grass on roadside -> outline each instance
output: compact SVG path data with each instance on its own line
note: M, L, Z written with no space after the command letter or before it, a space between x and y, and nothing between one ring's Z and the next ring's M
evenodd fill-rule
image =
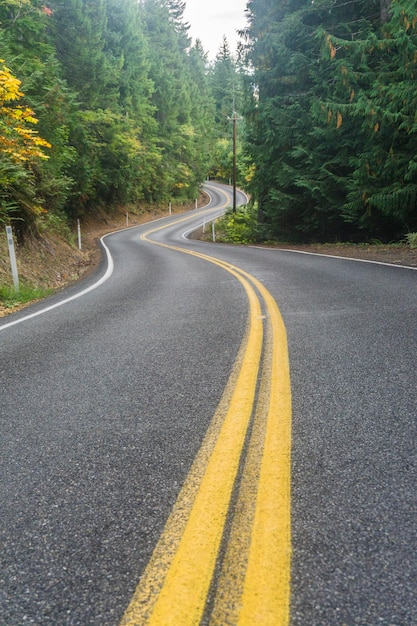
M406 235L406 239L408 244L411 249L417 249L417 232L411 232L413 233L409 233Z
M26 284L20 284L19 289L15 290L14 286L6 285L0 285L0 305L6 308L11 308L41 299L53 293L53 289L41 288Z

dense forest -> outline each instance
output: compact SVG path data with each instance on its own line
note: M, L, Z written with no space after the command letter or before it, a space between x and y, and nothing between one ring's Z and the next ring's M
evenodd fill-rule
M417 228L417 93L414 85L417 72L417 13L415 0L248 0L248 24L236 53L225 39L214 61L209 62L201 42L191 43L182 0L0 0L0 223L12 223L19 239L37 232L40 222L73 220L104 208L194 199L207 175L227 181L232 178L232 117L238 117L238 182L251 193L251 203L258 219L257 236L292 241L397 240Z
M138 203L165 203L196 198L201 184L209 174L227 179L231 176L232 150L231 125L224 122L232 112L228 96L239 73L236 62L225 40L214 63L209 64L200 41L192 45L183 16L184 2L177 0L42 0L0 0L0 222L12 221L19 238L36 231L39 220L75 219L98 209Z
M246 34L251 70L249 88L254 94L247 110L247 150L256 167L250 190L258 202L259 220L272 236L298 241L395 240L417 228L417 6L415 0L249 0L249 24Z

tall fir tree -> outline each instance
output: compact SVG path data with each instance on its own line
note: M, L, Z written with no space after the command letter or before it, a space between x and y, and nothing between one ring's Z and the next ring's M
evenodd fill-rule
M414 2L398 0L391 4L380 0L380 18L377 24L352 41L328 33L325 39L333 72L334 83L337 87L325 103L329 116L336 112L340 119L340 135L347 135L350 127L354 126L356 135L361 141L359 148L351 158L352 175L349 181L347 200L342 210L346 220L357 224L366 233L386 240L398 238L409 230L417 228L417 184L415 160L417 145L416 127L414 120L416 103L415 80L417 73L417 50L415 42L416 29L415 6Z
M160 189L167 200L173 197L184 198L196 196L200 181L193 164L198 161L199 139L197 125L193 117L196 113L192 100L192 86L188 48L189 40L185 38L186 27L182 16L183 3L170 0L144 0L143 7L145 27L150 53L150 75L155 86L152 98L152 102L155 108L158 127L159 145L163 157L159 173Z
M275 2L268 0L252 0L249 4L249 56L253 65L253 82L256 88L248 116L248 148L256 167L251 190L258 202L260 219L264 221L275 236L303 240L355 239L377 237L385 239L397 237L414 223L414 181L410 159L413 152L413 128L408 116L408 127L398 122L408 106L413 107L414 101L412 90L407 91L407 100L403 97L414 71L413 14L408 2L397 0L391 3L381 0L362 1L322 0L312 4L294 0Z
M50 5L53 12L53 18L52 25L54 42L59 60L63 69L63 75L69 85L77 94L81 107L87 109L104 108L114 102L115 95L111 85L110 70L104 53L105 37L105 30L107 25L105 0L51 0Z
M195 129L193 150L195 154L194 173L196 183L200 183L207 177L209 170L216 137L215 132L216 125L215 118L215 102L212 94L209 73L209 66L206 53L203 48L201 41L197 40L195 44L190 50L189 55L190 87L191 91L192 113L193 124Z
M243 77L238 64L231 51L227 38L224 37L211 68L210 77L211 88L215 104L215 133L217 138L212 158L211 176L228 181L233 179L234 141L234 127L239 121L239 131L242 127L243 101ZM238 164L242 166L241 147L241 135L240 131L237 135L237 150L239 154Z

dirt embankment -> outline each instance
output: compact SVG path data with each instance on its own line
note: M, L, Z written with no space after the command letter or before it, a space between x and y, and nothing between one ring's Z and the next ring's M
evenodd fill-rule
M373 244L316 244L302 245L280 244L278 245L269 245L263 247L270 247L335 256L380 262L385 263L410 267L417 267L417 249L412 249L406 244L395 244L391 245Z

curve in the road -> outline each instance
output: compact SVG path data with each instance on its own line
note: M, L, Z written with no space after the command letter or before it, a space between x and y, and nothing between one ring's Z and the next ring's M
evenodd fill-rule
M166 227L160 225L141 236L143 240L206 260L219 266L240 281L248 296L250 310L248 332L240 351L241 361L236 365L229 384L230 395L223 399L213 421L213 425L189 476L148 567L120 625L148 624L153 626L171 623L189 625L199 623L205 611L210 613L211 624L232 623L246 625L257 623L285 626L289 619L290 564L291 556L290 511L291 399L287 345L284 324L274 299L259 281L239 268L202 253L153 241L150 235ZM234 490L239 491L233 507L236 514L230 512ZM212 582L216 566L220 569L218 583ZM264 317L267 321L266 341L263 326ZM239 471L244 477L237 486Z
M44 314L58 307L62 306L87 294L99 287L111 277L114 267L113 259L108 248L104 242L106 235L100 239L100 241L106 254L107 264L106 271L100 279L95 282L95 283L71 296L52 304L32 313L13 320L0 326L0 332L6 329Z
M44 314L56 308L60 307L86 295L103 285L112 275L114 268L114 263L110 252L104 240L115 233L111 232L103 236L100 241L106 256L106 271L98 280L88 287L77 292L73 295L65 298L31 313L17 318L10 322L0 325L0 332L6 329ZM225 205L215 208L223 210L228 206L227 195L221 189L216 187L216 190L222 194L226 200ZM206 185L207 191L211 201L207 207L207 211L203 211L203 215L210 212L210 204L212 200L210 193L210 185ZM180 219L176 223L193 219L194 215L192 214ZM132 230L138 227L134 226L124 230ZM167 218L160 218L156 222Z

